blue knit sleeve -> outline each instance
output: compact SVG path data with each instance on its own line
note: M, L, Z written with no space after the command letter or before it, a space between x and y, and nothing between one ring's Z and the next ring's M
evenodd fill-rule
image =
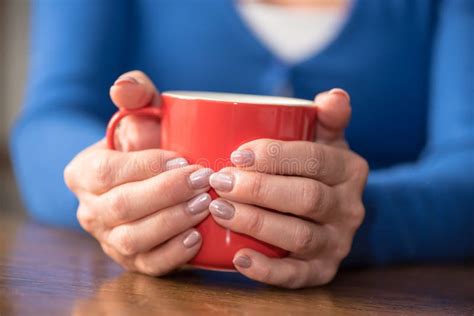
M474 2L470 0L450 0L445 2L440 9L437 32L435 38L432 70L430 111L428 136L429 140L422 157L415 163L397 166L389 169L372 172L369 179L364 198L367 212L365 222L356 236L351 254L345 264L376 264L436 260L460 260L474 256L474 83Z
M130 28L130 10L127 6L132 2L112 0L69 0L67 1L36 1L32 2L30 68L27 89L22 113L13 129L10 144L15 171L26 207L31 215L39 221L60 225L76 226L75 210L78 202L65 186L63 179L63 170L66 165L76 154L89 145L103 137L105 122L114 109L108 97L108 90L115 77L121 73L125 68Z

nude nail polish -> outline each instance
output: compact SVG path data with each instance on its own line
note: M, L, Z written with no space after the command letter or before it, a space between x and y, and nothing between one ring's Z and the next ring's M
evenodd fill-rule
M183 241L183 245L187 248L191 248L197 244L201 240L201 236L200 235L196 230L194 230L190 233L189 233Z
M220 172L212 174L209 180L210 181L210 185L215 189L219 191L228 192L232 190L234 185L234 176L230 173L223 172Z
M165 165L165 169L168 170L176 169L182 167L188 166L189 165L186 159L181 157L179 157L167 161Z
M231 153L231 161L234 165L243 166L250 166L254 164L255 160L255 156L252 150L237 150Z
M209 168L202 168L192 173L189 177L189 182L192 188L195 189L200 189L205 188L210 185L209 184L209 177L213 174L213 170Z
M188 212L194 215L201 213L206 210L209 206L212 200L211 196L207 193L203 193L190 200L187 204L186 208Z
M217 199L215 200L214 200L210 203L209 208L210 212L215 216L222 219L228 220L233 218L235 211L233 205L226 201L222 199Z
M138 82L134 77L125 75L118 78L114 83L115 86L120 86L130 84L138 84Z
M251 260L248 256L242 255L238 255L240 256L235 257L233 261L233 264L241 268L249 268L251 265Z
M330 89L329 94L337 94L342 96L346 98L349 103L350 101L350 95L344 90L339 88L335 88L331 90Z

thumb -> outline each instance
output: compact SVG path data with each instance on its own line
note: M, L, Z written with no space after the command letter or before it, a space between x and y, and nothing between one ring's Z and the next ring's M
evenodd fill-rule
M149 77L140 71L130 71L120 76L114 83L110 89L110 96L114 104L120 109L136 109L148 106L159 106L160 100L160 96L158 91ZM160 147L159 139L160 127L159 123L155 118L131 115L122 120L120 126L116 131L115 139L116 143L115 146L118 150L127 151L134 151Z
M345 141L344 132L350 121L351 116L350 95L343 89L336 88L329 91L318 94L315 98L315 105L318 109L318 115L316 131L316 141L319 142L340 147L347 148L347 144Z
M124 109L134 109L144 107L149 105L154 106L159 106L159 92L151 80L147 75L140 71L135 71L126 72L118 78L111 87L109 93L114 104L118 107Z

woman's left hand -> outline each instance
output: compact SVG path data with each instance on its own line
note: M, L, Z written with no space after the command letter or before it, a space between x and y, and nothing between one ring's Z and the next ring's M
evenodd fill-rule
M261 139L244 144L232 153L231 160L238 168L224 168L210 177L210 184L221 197L211 203L210 208L213 217L220 225L289 251L289 256L284 258L270 258L251 249L242 249L234 256L234 266L243 274L252 279L269 284L290 288L298 288L325 284L333 279L342 260L349 254L354 234L363 221L365 211L362 201L362 195L368 175L368 164L363 158L350 150L344 138L344 130L350 119L351 108L348 94L339 88L317 95L315 102L318 108L317 143L302 141L281 141Z

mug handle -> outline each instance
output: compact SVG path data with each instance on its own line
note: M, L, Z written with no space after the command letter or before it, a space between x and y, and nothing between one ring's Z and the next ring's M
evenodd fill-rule
M115 150L115 132L118 125L121 120L127 116L131 115L144 116L155 118L161 121L162 115L162 109L155 107L144 107L146 108L132 109L126 109L120 110L113 115L109 122L107 127L106 134L107 145L109 149Z

